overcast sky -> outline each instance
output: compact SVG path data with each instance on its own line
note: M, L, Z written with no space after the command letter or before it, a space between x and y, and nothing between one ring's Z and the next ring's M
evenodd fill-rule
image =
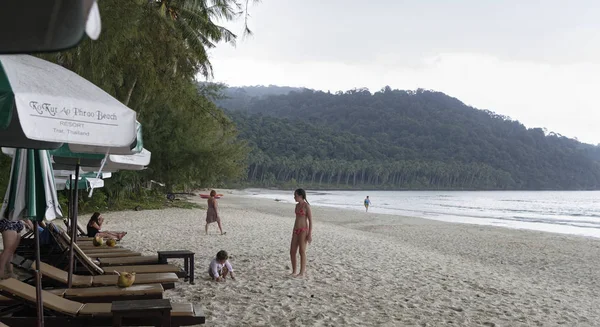
M368 0L263 0L260 4L250 7L251 18L250 23L254 36L238 42L237 47L222 45L210 52L216 80L233 86L273 84L335 91L367 86L373 93L387 85L397 89L432 89L446 93L480 109L488 109L520 121L528 127L542 127L590 143L600 143L600 54L600 0L559 0ZM241 22L228 26L235 32L241 32Z

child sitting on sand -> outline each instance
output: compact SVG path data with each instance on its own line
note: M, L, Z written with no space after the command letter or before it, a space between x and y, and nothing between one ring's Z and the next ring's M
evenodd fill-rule
M226 281L227 274L230 273L232 279L235 280L235 275L234 277L233 269L228 259L229 257L227 251L222 250L217 253L216 257L210 263L208 272L210 276L213 280L217 282Z

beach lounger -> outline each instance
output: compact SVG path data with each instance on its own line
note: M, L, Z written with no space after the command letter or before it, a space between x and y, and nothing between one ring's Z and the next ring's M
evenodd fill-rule
M112 247L109 246L105 243L99 246L95 246L92 242L77 242L77 243L82 249L87 250L95 249L96 250L101 250L112 251L117 249L126 250L131 250L121 245L116 245Z
M130 287L122 288L115 286L93 287L87 288L55 289L45 290L61 297L84 303L103 303L122 300L163 299L164 288L159 284L134 285ZM16 300L0 295L0 306L4 307L10 305L14 305Z
M174 272L156 273L146 273L136 272L135 285L150 284L161 284L164 289L170 289L174 287L179 278ZM73 275L72 282L73 287L111 286L116 286L118 278L117 274L113 272L113 274L99 275L94 276L90 275ZM43 276L50 279L64 287L68 282L68 272L42 262L40 264L40 270ZM31 271L36 269L35 262L17 256L12 262L15 265L20 268Z
M126 252L117 251L113 253L110 249L103 253L93 252L89 254L82 250L87 256L98 261L98 263L102 263L106 259L125 257L138 257L135 259L112 260L113 264L104 264L107 265L126 265L149 264L159 264L158 256L142 256L141 253L135 252L129 252L129 256ZM65 248L68 248L70 244L70 239L64 230L59 228L57 232L58 236L58 242L63 244Z
M136 273L135 280L135 285L148 284L161 284L164 289L172 289L180 278L174 273ZM73 287L111 286L116 286L118 279L118 275L114 274L100 275L75 275L74 273L72 280ZM67 286L68 280L68 272L44 263L40 263L40 270L44 276L62 284ZM35 269L36 267L35 263L32 263L31 269Z
M93 259L104 258L111 258L132 257L143 257L140 252L127 251L105 252L107 251L101 252L91 252L83 251L85 255ZM149 262L149 259L145 260Z
M85 253L89 255L91 254L106 253L137 253L137 252L124 248L99 248L101 247L87 248L88 249L81 247L78 243L78 245L82 250Z
M75 252L75 258L93 275L97 275L114 274L113 269L119 272L123 271L147 274L148 273L162 273L171 272L175 273L181 278L186 278L187 273L177 266L170 264L158 264L158 256L154 257L156 261L152 260L153 264L149 265L138 265L133 263L119 262L121 266L111 266L107 268L106 272L93 260L82 251L77 244L73 244L73 249ZM55 236L60 246L67 248L69 239L67 235L59 231ZM123 259L121 258L108 258L104 260L117 259Z
M77 228L78 236L78 240L80 239L79 237L83 238L87 238L87 231L83 228L81 226L78 221ZM63 222L67 229L69 229L70 228L69 221L68 219L63 219ZM90 239L92 239L91 237Z
M77 244L74 244L75 253L78 254L78 259L85 259L84 257L94 261L92 261L94 265L102 267L124 266L141 265L146 265L150 266L155 265L165 265L160 263L157 256L140 256L142 255L120 257L114 253L107 256L104 256L100 254L87 255ZM66 233L59 229L56 237L58 243L63 245L66 249L69 245L70 239ZM178 274L181 276L185 276L185 272L183 272L178 267ZM106 269L112 270L112 268L108 268ZM81 263L85 266L85 263Z
M110 256L112 257L106 256L101 257L95 257L101 267L107 267L129 265L157 265L160 263L157 256L132 256L120 257Z
M46 313L44 318L46 326L112 326L112 303L83 303L63 298L48 291L42 291L42 300ZM12 278L0 281L0 294L13 299L23 304L23 308L34 306L36 302L36 288ZM205 323L205 318L201 306L188 303L172 303L171 318L171 326L187 326ZM32 316L23 316L17 307L13 306L4 311L0 310L0 321L7 324L17 326L27 326L36 322L35 312ZM147 326L156 324L156 317L128 317L123 319L123 326Z

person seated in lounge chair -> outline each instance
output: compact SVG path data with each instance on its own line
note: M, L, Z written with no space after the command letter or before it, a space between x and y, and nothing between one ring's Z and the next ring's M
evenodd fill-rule
M226 278L229 272L232 279L235 280L235 276L234 275L232 266L228 260L228 254L226 251L222 250L217 253L216 257L210 263L208 272L210 276L214 281L218 282L222 282L226 281Z
M111 238L115 239L119 241L128 233L126 232L102 231L101 229L104 219L99 212L95 212L91 217L87 225L87 231L88 237L94 237L99 236L103 238Z
M55 244L55 242L51 235L50 231L47 229L49 228L45 221L41 221L38 225L38 228L40 240L40 245L50 245ZM23 220L23 222L25 226L28 230L33 231L34 226L32 222L28 220ZM55 231L59 230L53 225L52 225Z

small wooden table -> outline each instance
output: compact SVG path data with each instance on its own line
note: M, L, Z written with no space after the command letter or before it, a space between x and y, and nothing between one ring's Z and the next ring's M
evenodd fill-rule
M184 258L184 268L186 275L185 281L189 280L190 284L194 284L194 257L195 253L187 250L174 250L172 251L158 251L158 259L160 263L165 264L167 263L167 259L172 258Z
M145 318L149 316L155 316L160 318L157 322L156 326L171 327L171 312L172 308L170 300L166 299L157 299L153 300L142 300L116 301L112 302L112 309L111 309L113 317L112 326L115 327L122 327L122 318L127 317L138 318Z

